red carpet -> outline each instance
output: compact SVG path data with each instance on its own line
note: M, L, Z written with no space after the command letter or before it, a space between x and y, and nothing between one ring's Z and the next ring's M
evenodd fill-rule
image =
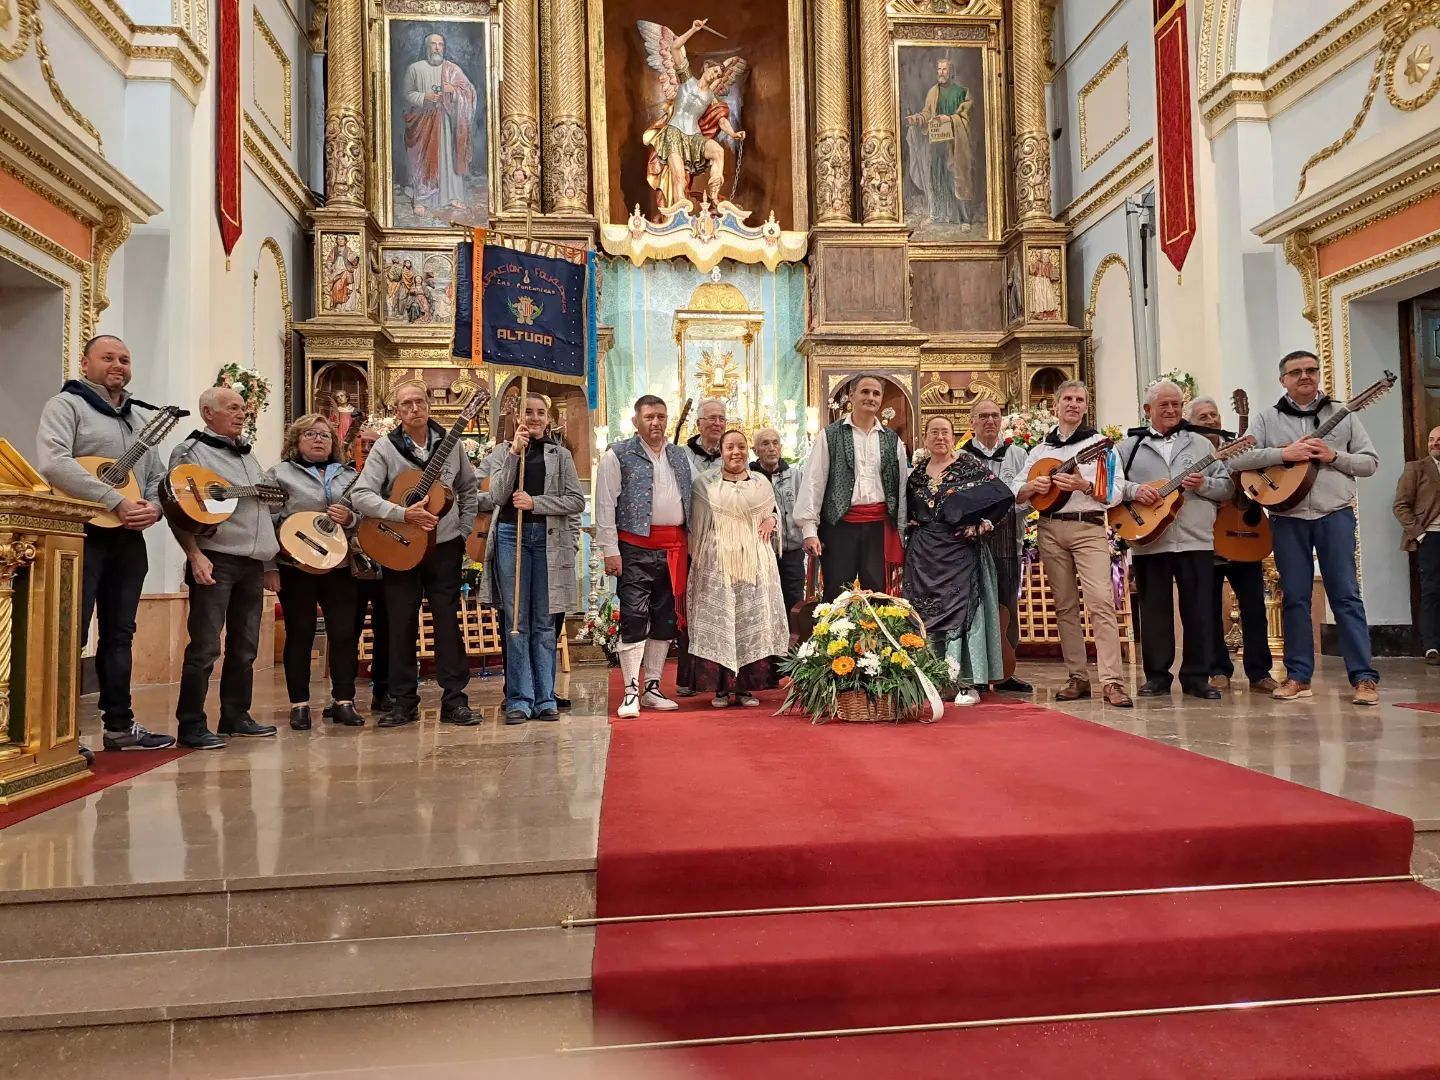
M9 808L0 808L0 830L19 823L46 811L100 791L113 785L133 778L192 752L185 748L154 751L97 752L90 777L25 800Z
M1415 703L1396 703L1398 707L1418 711L1434 713L1440 713L1440 703L1434 702L1419 702Z

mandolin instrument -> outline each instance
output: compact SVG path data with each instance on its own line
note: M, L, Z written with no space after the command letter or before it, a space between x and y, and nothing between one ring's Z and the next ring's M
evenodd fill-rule
M1217 510L1214 537L1214 549L1217 557L1236 562L1259 562L1273 551L1273 538L1267 513L1261 506L1243 494L1237 481L1235 496ZM1243 436L1247 432L1249 421L1249 407L1248 394L1242 389L1237 389L1232 396L1232 404L1238 416L1238 435Z
M179 419L190 415L189 411L173 406L165 406L154 413L149 421L137 435L134 443L118 458L91 456L78 457L76 461L85 470L129 500L139 502L144 498L133 470L147 451L159 445L168 435ZM109 511L102 511L91 518L89 524L104 528L118 528L123 524L117 516Z
M1114 441L1107 437L1089 445L1068 459L1042 458L1033 465L1027 477L1027 483L1043 477L1053 478L1057 476L1076 472L1080 466L1095 462L1113 447ZM1046 493L1032 495L1030 502L1032 509L1043 514L1057 512L1068 502L1071 493L1053 485Z
M289 515L281 524L276 534L281 548L300 569L313 573L324 573L343 565L350 555L350 544L344 529L325 512L303 511Z
M1189 467L1182 475L1173 478L1158 490L1160 502L1147 506L1135 501L1121 503L1108 511L1109 523L1119 537L1133 544L1148 544L1157 541L1177 518L1184 502L1185 493L1181 486L1186 478L1202 473L1217 461L1223 461L1253 448L1255 444L1254 436L1244 436L1221 446L1212 453Z
M1307 497L1319 475L1321 463L1313 461L1283 462L1263 469L1246 471L1241 474L1239 485L1244 494L1272 511L1281 512L1294 508ZM1323 440L1348 416L1369 406L1391 389L1398 380L1394 373L1386 371L1383 378L1337 408L1326 421L1320 424L1311 437Z
M252 485L232 485L217 473L194 464L183 463L170 470L159 488L162 508L167 520L177 529L203 536L212 535L217 527L232 516L242 498L255 498L269 505L283 505L288 498L284 488L275 483L263 482Z

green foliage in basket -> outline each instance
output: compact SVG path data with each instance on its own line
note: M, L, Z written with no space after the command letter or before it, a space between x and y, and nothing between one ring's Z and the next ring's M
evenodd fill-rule
M938 687L954 678L949 664L929 650L920 621L906 601L877 593L857 591L843 594L833 603L816 606L814 633L780 661L780 672L791 677L782 711L800 707L817 723L835 718L839 693L859 690L873 699L892 698L898 716L904 716L927 705L926 693L917 672L922 672Z

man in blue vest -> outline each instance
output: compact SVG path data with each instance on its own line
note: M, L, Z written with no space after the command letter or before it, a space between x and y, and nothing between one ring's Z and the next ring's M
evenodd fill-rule
M862 374L854 380L850 394L852 412L818 434L805 466L803 480L795 505L794 519L802 531L804 552L821 560L825 599L828 603L858 579L862 588L884 592L887 585L887 564L897 565L903 560L898 529L906 514L905 492L909 466L908 451L895 432L879 423L884 384L878 375Z
M604 556L606 573L617 578L621 618L618 656L626 688L616 715L621 718L637 718L642 707L662 711L678 710L678 704L661 693L660 680L670 643L684 626L684 601L688 568L688 551L685 530L689 515L693 476L686 450L670 443L667 437L668 411L662 398L645 394L635 402L633 422L637 435L612 445L602 458L598 472L594 511L596 539Z

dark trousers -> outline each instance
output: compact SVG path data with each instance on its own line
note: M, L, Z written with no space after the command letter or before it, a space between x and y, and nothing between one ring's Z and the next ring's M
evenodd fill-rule
M797 547L778 556L778 565L784 606L787 612L804 599L806 569L804 549Z
M886 527L884 522L857 524L842 521L834 525L819 524L818 535L822 545L821 565L824 581L823 598L828 603L852 585L858 577L863 589L884 592L886 588L884 549Z
M253 666L258 653L263 597L263 563L247 557L205 552L212 563L213 586L195 584L188 562L184 576L189 591L188 642L184 655L176 713L179 734L196 733L206 728L205 702L214 665L221 652L221 632L225 632L225 648L220 683L220 727L249 718L253 687Z
M358 639L355 633L357 598L357 583L346 566L321 574L312 574L284 564L278 567L281 585L279 597L285 621L284 669L290 704L308 703L311 674L311 655L315 637L317 604L324 615L329 659L331 694L335 701L354 701L358 658Z
M372 659L370 663L370 672L372 699L389 695L389 673L390 651L388 624L388 616L383 579L354 579L356 587L355 634L357 645L364 627L367 605L371 613L372 645Z
M1180 615L1184 626L1184 639L1179 682L1186 689L1206 686L1211 666L1212 635L1210 627L1214 554L1208 550L1135 555L1134 564L1141 611L1142 663L1146 679L1169 686L1172 680L1171 670L1175 657L1174 618L1175 614L1174 593L1178 586Z
M1440 533L1426 533L1421 535L1417 556L1420 584L1420 630L1424 650L1440 650Z
M82 635L88 634L91 617L98 607L98 640L95 665L99 688L98 704L106 730L127 732L134 720L131 697L132 648L138 606L148 568L146 546L142 532L125 528L103 529L87 525L83 556Z
M1212 595L1212 673L1231 678L1235 669L1226 642L1222 615L1223 585L1228 577L1239 607L1243 646L1242 662L1247 679L1253 683L1269 677L1274 661L1270 650L1262 564L1258 562L1238 562L1219 560L1214 565Z
M383 578L389 615L390 657L390 689L398 711L410 711L419 705L418 639L421 600L428 600L432 618L436 679L442 689L442 708L451 709L469 705L466 693L469 671L458 617L464 538L460 537L440 543L413 571L385 571Z
M1021 563L1018 558L1013 557L1013 543L1009 547L1012 557L994 559L999 603L1009 612L1009 621L1006 630L1006 637L1012 648L1019 648L1019 614L1018 599L1020 584Z
M1276 514L1271 516L1275 558L1283 598L1285 651L1284 660L1287 678L1308 685L1314 670L1314 643L1311 609L1315 565L1318 561L1328 603L1335 615L1341 650L1352 686L1363 680L1379 681L1373 663L1368 624L1358 582L1355 559L1355 513L1347 507L1316 519L1304 519Z
M664 550L641 548L621 541L619 545L622 567L617 589L621 612L620 639L622 643L636 643L651 639L673 641L676 636L676 620L675 601L669 573L667 554Z

